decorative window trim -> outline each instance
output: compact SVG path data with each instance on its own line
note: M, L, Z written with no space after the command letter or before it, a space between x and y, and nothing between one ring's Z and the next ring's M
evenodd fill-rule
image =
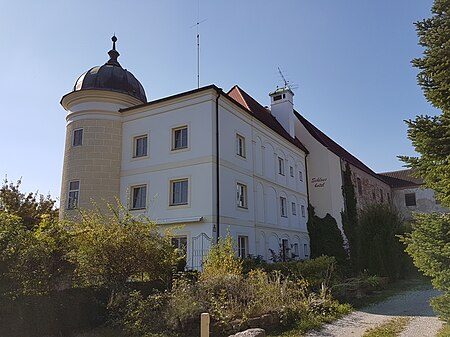
M149 140L148 134L140 134L140 135L133 137L133 158L144 158L148 157L148 153L149 143L148 138ZM143 148L140 152L139 145L140 140L144 140L144 139L146 140L142 143Z
M247 187L245 184L237 182L236 185L236 206L239 208L244 209L248 209Z
M83 144L84 133L84 129L82 128L77 128L73 130L72 137L72 145L73 147L82 146Z
M146 209L147 203L147 185L145 184L141 184L139 185L134 185L130 187L130 210L142 210Z
M171 179L169 185L170 183L170 196L169 205L170 207L183 206L189 205L190 199L190 187L189 178L185 177L183 178ZM178 192L176 192L180 194L180 200L175 200L175 190L176 186L180 186L181 190ZM177 185L181 183L186 183L186 185ZM185 191L183 191L183 186L185 186Z
M70 210L75 209L78 207L79 202L80 184L80 180L71 180L73 181L69 181L68 188L68 194L67 205L66 209Z
M237 133L236 134L236 155L242 158L246 158L246 150L245 137Z
M248 247L248 236L244 235L238 235L237 239L238 245L238 258L239 256L242 260L243 259L247 258L249 254Z
M284 159L278 156L278 174L283 175L281 176L285 176L285 163Z
M287 199L285 197L281 197L280 195L280 211L281 217L287 217Z
M171 130L171 151L179 151L189 149L189 127L186 123L185 125L181 125L173 128ZM181 144L177 144L177 132L181 132ZM184 145L183 134L183 130L186 130L185 139L185 143Z

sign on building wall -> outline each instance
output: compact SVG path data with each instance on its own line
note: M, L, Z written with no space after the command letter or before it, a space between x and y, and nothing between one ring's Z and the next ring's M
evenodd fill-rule
M327 183L328 178L318 177L313 177L311 180L312 186L316 188L321 188L325 187L326 181Z

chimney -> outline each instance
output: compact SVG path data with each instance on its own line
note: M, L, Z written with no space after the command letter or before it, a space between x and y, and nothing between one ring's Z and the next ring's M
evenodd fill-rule
M279 88L273 92L268 95L271 97L271 112L272 114L290 135L291 137L295 138L295 126L294 124L295 120L293 104L293 98L294 94L289 87L282 87L284 88Z

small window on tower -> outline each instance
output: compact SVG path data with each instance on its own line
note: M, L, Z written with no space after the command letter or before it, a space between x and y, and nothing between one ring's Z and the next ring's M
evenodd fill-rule
M282 99L281 93L280 95L277 95L273 97L273 101L277 101Z
M83 141L83 129L75 129L73 133L73 146L81 146Z

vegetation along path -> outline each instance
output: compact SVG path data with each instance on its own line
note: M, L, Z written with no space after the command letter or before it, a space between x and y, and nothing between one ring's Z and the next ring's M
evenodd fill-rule
M421 289L408 291L392 297L382 302L359 310L333 323L325 325L320 331L315 331L305 335L308 337L332 337L357 337L362 336L370 329L380 325L395 317L410 317L411 319L405 329L399 336L402 337L414 337L435 336L437 331L441 328L442 322L436 316L429 304L429 300L433 297L440 295L440 292L432 289Z

